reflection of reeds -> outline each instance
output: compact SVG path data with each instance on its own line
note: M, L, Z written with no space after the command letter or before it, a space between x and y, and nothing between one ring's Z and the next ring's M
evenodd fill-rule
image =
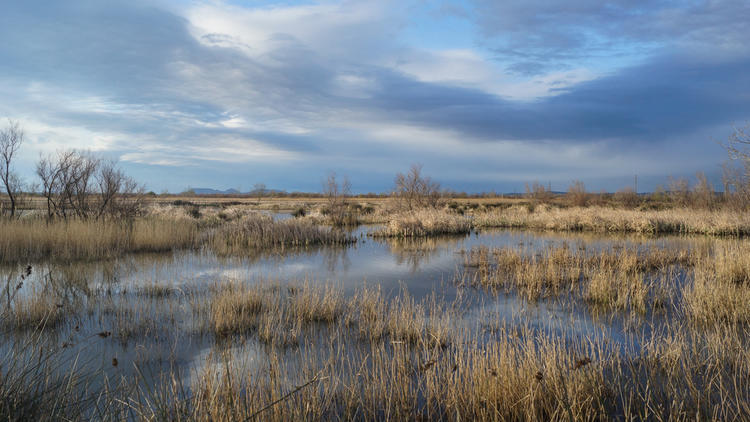
M15 299L12 307L9 313L9 318L5 322L10 325L10 328L23 331L33 330L54 329L65 320L66 315L70 315L65 306L49 295L32 293L19 296Z
M677 266L691 266L695 260L706 259L701 251L673 250L650 248L640 251L633 247L589 251L564 244L535 251L527 251L510 248L498 248L476 247L466 253L464 264L468 271L459 282L491 289L513 289L530 301L567 292L580 295L591 305L599 307L645 311L651 305L663 305L668 294L665 290L675 289L675 275L669 271Z
M479 320L463 321L461 303L448 303L434 295L419 300L403 290L389 297L376 286L360 288L349 298L336 285L229 282L171 289L168 281L148 282L125 291L75 288L87 296L87 306L81 308L58 301L65 289L36 288L27 280L0 315L0 326L9 327L0 350L0 420L244 420L252 417L261 420L611 420L744 420L750 409L750 337L750 247L744 240L714 240L706 248L666 249L643 244L599 249L564 245L537 250L475 248L464 254L468 280L480 286L513 290L532 300L553 296L563 300L578 300L593 308L647 310L670 300L670 312L645 330L621 333L621 342L595 328L585 332L561 322L524 322L525 314L507 317L478 310ZM139 372L111 385L103 373L90 373L60 353L80 346L65 341L42 341L47 331L61 332L88 313L97 328L78 337L100 342L157 339L154 348L181 347L165 340L165 333L181 331L193 323L196 333L217 341L212 364L196 370L198 376L191 382L176 370L147 381ZM263 345L260 367L247 368L223 351L230 346L242 350L254 341ZM107 369L132 366L121 356L103 356ZM75 285L83 283L69 267Z
M232 358L221 354L200 373L193 388L196 394L181 400L175 391L167 409L141 404L137 413L151 417L179 407L190 420L237 420L261 413L264 420L555 420L642 420L741 419L747 410L747 361L750 357L741 332L734 330L697 332L682 323L675 323L647 339L642 349L622 348L601 337L563 337L535 330L523 323L501 327L488 343L472 335L455 333L457 341L447 348L428 348L427 341L355 344L344 354L335 346L326 346L322 354L310 353L303 348L290 351L269 350L268 363L258 370L245 371ZM335 345L345 341L346 331L332 331L327 344Z
M552 329L542 329L518 315L502 319L496 314L479 312L478 326L493 326L493 330L470 330L462 324L458 308L433 295L419 300L402 291L389 298L376 287L363 287L347 299L336 286L307 283L284 286L263 281L252 286L233 282L162 296L137 293L117 306L134 312L115 312L112 316L134 326L156 316L147 309L169 300L174 313L183 310L208 319L217 338L217 352L191 383L176 371L148 381L140 373L106 389L92 388L94 380L73 363L61 359L53 345L35 342L26 349L12 349L0 359L0 416L7 420L114 419L243 420L253 416L263 420L415 420L492 420L713 419L742 419L748 408L750 347L742 320L708 320L698 327L689 319L674 319L646 334L631 333L622 346L596 331L585 335L553 322ZM251 337L266 345L261 365L249 369L223 350L226 345L242 345ZM570 249L546 251L540 258L557 265L567 262L609 262L609 258L581 255ZM634 274L644 269L638 260L626 257L618 271ZM86 334L97 341L111 341L122 335L119 331ZM493 260L491 250L472 255L479 267ZM506 256L502 262L511 268L528 258ZM746 291L750 286L727 279L723 281ZM106 356L106 366L115 366L116 356ZM66 376L55 376L49 368L60 368ZM150 336L150 332L134 330L132 336ZM726 246L739 254L742 247Z

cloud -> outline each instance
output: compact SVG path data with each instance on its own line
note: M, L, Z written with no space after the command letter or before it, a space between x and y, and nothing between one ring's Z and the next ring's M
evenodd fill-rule
M704 54L731 56L748 53L744 27L750 18L750 4L742 0L713 1L647 0L574 0L562 2L551 2L543 0L513 0L507 1L473 0L472 17L476 21L485 42L502 60L507 61L509 69L525 73L535 73L551 67L566 67L583 60L594 62L603 61L637 62L665 48L698 51Z
M255 7L244 7L219 1L162 2L73 0L64 2L34 0L0 5L0 67L0 114L22 119L33 139L25 167L38 153L66 146L96 150L119 157L127 165L151 179L159 172L182 175L169 183L200 185L202 178L231 181L230 170L249 180L272 176L291 188L319 189L319 182L309 175L331 170L352 174L352 180L367 189L380 190L390 186L392 174L419 160L436 175L464 186L508 185L537 177L560 179L630 176L635 171L655 175L698 170L696 155L716 162L722 151L705 139L724 130L750 113L749 53L745 55L739 34L722 34L719 27L736 28L747 6L700 3L683 10L670 3L639 3L631 7L582 0L549 7L548 2L475 2L472 8L440 12L475 21L480 44L446 49L406 42L400 35L410 24L410 10L421 3L349 1ZM693 25L679 33L678 20ZM711 42L718 48L688 49Z

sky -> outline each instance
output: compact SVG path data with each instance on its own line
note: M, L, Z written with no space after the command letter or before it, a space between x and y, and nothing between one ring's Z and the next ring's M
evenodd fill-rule
M290 191L317 191L329 171L350 178L354 192L382 192L391 189L395 174L421 162L424 173L452 190L475 192L523 192L525 182L551 183L553 190L566 190L573 180L582 180L591 191L621 189L638 176L640 191L651 190L671 177L691 176L702 170L719 186L720 165L728 156L719 143L750 120L750 2L743 0L632 0L624 1L572 0L557 2L542 0L398 0L292 1L228 0L5 0L0 3L0 118L20 120L27 136L15 168L29 183L34 181L34 165L40 156L72 147L117 160L126 172L155 192L179 192L191 187L250 190L255 183Z

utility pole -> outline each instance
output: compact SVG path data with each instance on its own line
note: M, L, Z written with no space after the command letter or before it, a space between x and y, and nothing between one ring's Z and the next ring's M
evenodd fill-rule
M638 191L638 178L637 173L634 178L634 184L635 192L637 195Z

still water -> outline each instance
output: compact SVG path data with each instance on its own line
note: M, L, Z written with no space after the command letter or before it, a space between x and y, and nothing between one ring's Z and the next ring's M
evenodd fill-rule
M646 238L638 236L620 236L499 230L476 232L466 235L407 240L374 238L367 235L376 228L363 226L351 232L358 240L352 246L293 249L240 257L220 257L208 251L181 251L165 254L137 254L100 262L63 264L31 263L33 271L19 295L53 294L60 306L76 310L66 322L45 334L45 341L53 347L63 347L70 360L94 370L103 369L109 374L123 376L139 371L147 378L157 377L165 369L197 374L217 342L205 330L206 321L196 321L181 297L187 292L196 292L190 298L200 298L202 291L221 283L266 283L277 284L328 283L350 295L363 286L379 286L385 295L394 295L403 289L418 300L434 292L449 302L460 298L466 306L460 324L480 328L479 322L518 318L543 330L565 325L567 335L573 334L606 336L615 342L624 341L629 322L616 318L600 318L556 300L529 303L511 294L489 294L475 289L457 287L455 281L464 272L465 253L477 246L518 248L530 252L561 244L592 249L633 246L637 247L686 248L695 240L681 237ZM235 355L247 365L261 365L264 359L263 346L252 340L233 346ZM169 287L163 298L142 300L142 288L153 285ZM20 267L0 268L1 277L15 280L21 271ZM6 338L21 338L21 334L5 332ZM104 339L98 333L113 333ZM126 324L122 321L140 321L136 324Z

